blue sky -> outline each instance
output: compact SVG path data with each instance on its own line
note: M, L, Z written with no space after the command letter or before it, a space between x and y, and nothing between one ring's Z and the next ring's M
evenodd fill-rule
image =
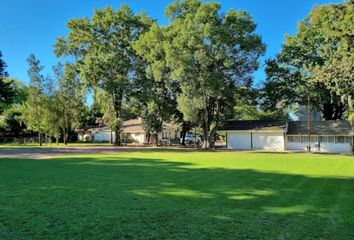
M167 20L164 17L164 11L166 7L172 0L87 0L0 0L0 7L1 11L0 18L1 25L0 46L4 59L8 65L8 71L10 76L28 82L26 58L33 52L45 67L44 74L47 74L58 61L53 52L53 46L56 37L68 34L67 33L66 23L71 19L87 16L91 16L94 9L104 7L110 5L117 9L123 3L128 4L136 13L144 10L161 24L166 24ZM221 1L223 12L231 8L245 10L252 14L257 25L257 33L261 34L263 39L267 46L266 56L261 59L261 69L255 73L255 82L258 83L265 79L265 75L263 69L265 59L272 57L278 52L284 39L284 34L294 34L296 31L297 23L307 15L313 6L320 4L338 2L343 2L338 0L226 0Z

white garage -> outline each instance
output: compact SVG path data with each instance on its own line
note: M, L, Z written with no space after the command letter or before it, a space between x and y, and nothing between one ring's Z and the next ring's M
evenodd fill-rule
M237 150L261 150L280 151L285 150L285 142L286 122L282 121L259 120L239 121L235 121L231 120L233 121L228 121L226 125L223 130L227 133L227 148Z

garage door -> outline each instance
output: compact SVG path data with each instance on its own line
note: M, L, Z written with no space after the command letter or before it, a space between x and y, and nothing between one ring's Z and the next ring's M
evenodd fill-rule
M251 149L251 137L250 133L228 133L228 149L247 150Z
M263 133L259 132L261 133L253 133L253 149L270 150L284 150L284 137L282 132L276 133Z

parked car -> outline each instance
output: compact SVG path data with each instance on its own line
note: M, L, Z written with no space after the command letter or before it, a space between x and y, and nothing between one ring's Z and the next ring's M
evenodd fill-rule
M196 136L193 134L186 134L185 139L185 144L187 145L191 145L195 144L195 141L197 145L200 145L202 141L201 137L197 135ZM183 139L181 137L180 142L181 144L183 140Z

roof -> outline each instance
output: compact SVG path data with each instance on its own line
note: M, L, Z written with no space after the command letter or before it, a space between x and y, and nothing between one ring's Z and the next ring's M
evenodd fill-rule
M286 125L286 121L278 120L228 120L224 126L220 129L223 130L229 131L236 130L244 130L242 131L249 130L285 130Z
M133 119L125 121L124 122L122 127L122 131L128 133L145 133L145 131L143 125L142 118L135 118L137 119ZM89 127L83 130L77 130L80 131L89 131L93 132L104 131L109 131L110 133L111 129L107 126L106 125L104 126L99 126ZM172 125L168 123L163 123L163 129L167 129L172 127Z
M125 121L122 127L123 132L137 132L142 133L140 132L145 132L144 128L143 127L142 119L140 118L135 118L137 119L133 119Z
M310 133L314 135L354 135L354 133L351 125L349 121L343 120L336 120L331 121L314 121L310 122ZM289 122L287 135L288 134L293 135L301 135L308 134L308 122L306 121L292 121L294 122Z

